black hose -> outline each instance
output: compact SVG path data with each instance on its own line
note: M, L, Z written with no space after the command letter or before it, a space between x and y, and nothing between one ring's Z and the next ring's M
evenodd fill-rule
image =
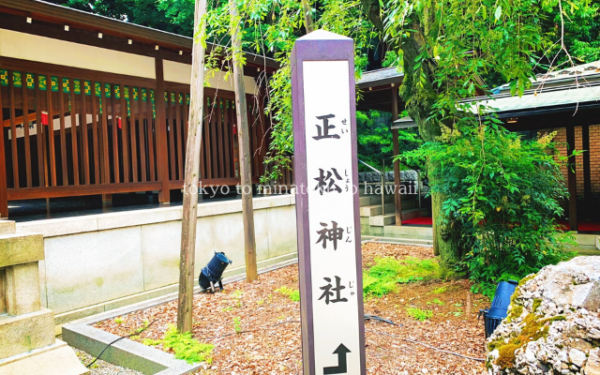
M147 326L140 330L128 335L120 337L116 339L107 345L101 352L91 363L86 366L86 368L90 368L94 363L100 359L100 358L108 348L117 342L123 339L138 335L145 331L146 330L156 322L159 320L154 320L153 322L147 325Z

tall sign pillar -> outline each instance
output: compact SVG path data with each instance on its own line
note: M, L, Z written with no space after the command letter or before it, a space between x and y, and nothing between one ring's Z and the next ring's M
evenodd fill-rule
M318 375L339 374L365 375L364 321L358 185L355 101L354 52L352 39L321 30L317 30L297 40L292 53L292 86L295 157L296 205L298 236L302 331L302 343L304 375Z

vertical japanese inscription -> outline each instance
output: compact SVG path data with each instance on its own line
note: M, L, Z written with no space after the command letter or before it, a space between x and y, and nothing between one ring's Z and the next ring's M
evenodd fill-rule
M352 164L355 158L352 152L352 137L349 77L349 61L304 61L303 65L307 186L306 190L309 202L308 221L311 279L315 369L316 374L361 374L361 351L359 335L359 305L363 290L357 290L357 271L355 234L354 205Z

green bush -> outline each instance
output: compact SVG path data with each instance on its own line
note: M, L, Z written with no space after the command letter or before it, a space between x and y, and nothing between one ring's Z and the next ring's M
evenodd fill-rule
M197 340L193 338L190 332L183 334L179 333L176 327L171 325L166 332L163 340L157 340L147 339L143 341L143 344L153 346L163 344L163 348L167 350L172 349L175 354L175 358L184 360L190 364L204 362L211 363L212 359L211 355L214 348L212 344L201 343Z
M443 264L452 263L460 268L461 264L469 271L471 279L479 283L495 283L508 274L517 279L534 272L549 264L554 264L566 258L565 245L571 241L557 226L557 219L564 214L559 201L569 197L559 163L553 158L557 154L552 141L554 134L547 135L535 140L523 140L520 135L508 131L497 124L497 120L490 120L479 126L461 126L457 123L453 130L446 128L439 141L426 143L421 149L405 154L405 158L427 162L430 184L433 191L443 201L441 218L438 224L448 236L441 239L452 244L453 251L442 253Z
M282 286L282 287L276 290L275 291L289 298L291 301L298 302L300 301L300 297L299 290L295 290L287 287L288 286Z
M408 308L407 310L407 314L411 317L419 321L424 321L432 317L433 315L433 311L431 310L425 310L418 308Z
M357 131L357 144L358 158L377 169L381 169L385 160L386 170L393 170L392 160L393 154L393 138L390 129L391 118L389 114L375 110L371 110L367 112L356 111ZM416 149L422 142L416 129L405 129L398 132L399 147L401 152ZM359 163L359 170L370 171L370 170ZM404 111L399 117L407 115ZM400 168L404 168L403 164Z

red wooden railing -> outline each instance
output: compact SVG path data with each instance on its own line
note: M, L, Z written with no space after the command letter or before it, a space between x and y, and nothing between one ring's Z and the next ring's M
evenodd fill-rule
M4 181L0 180L0 216L7 216L2 210L2 200L15 200L163 190L165 186L169 189L179 189L183 187L187 122L189 111L189 86L164 82L164 97L160 95L154 80L108 74L35 63L21 67L14 61L4 58L0 62L0 152L0 163L7 168L0 176ZM238 152L234 93L207 88L200 169L199 176L203 185L236 185L239 181ZM263 161L268 146L265 119L259 99L248 95L248 113L252 150L253 176L257 179L264 172ZM157 110L160 105L164 105L165 128L159 120L162 110ZM165 185L161 173L165 173L169 182Z

